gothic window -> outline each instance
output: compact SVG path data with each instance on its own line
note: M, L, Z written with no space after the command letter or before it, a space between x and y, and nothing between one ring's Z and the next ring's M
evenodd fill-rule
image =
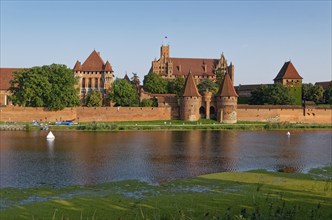
M100 79L96 78L95 79L95 86L93 87L98 88L98 80Z
M80 87L85 88L85 78L82 78L82 86Z
M92 80L90 77L88 80L88 88L91 88Z

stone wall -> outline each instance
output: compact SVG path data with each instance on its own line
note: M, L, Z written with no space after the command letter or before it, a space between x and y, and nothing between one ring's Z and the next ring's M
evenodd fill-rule
M260 106L262 105L257 106L253 105L238 105L237 113L238 121L255 121L266 122L266 121L273 122L280 122L303 123L312 123L331 124L332 120L332 109L327 107L323 108L322 107L312 106L304 108L300 106L278 106L268 105Z
M75 119L80 122L97 121L132 121L161 120L167 120L179 118L179 109L172 109L169 107L130 107L111 107L89 108L77 107L79 108L66 108L61 111L49 111L42 108L6 107L0 107L0 121L7 122L31 122L34 120L56 122L54 121L70 120ZM242 105L238 105L237 112L238 121L284 122L283 121L298 123L318 123L331 124L332 120L332 108L322 108L315 106L304 108L300 106L264 106Z
M60 111L49 111L42 108L6 107L1 107L0 111L0 121L9 122L29 122L35 120L44 122L46 121L51 122L67 120L71 120L75 119L75 122L105 121L135 121L158 120L171 120L171 108L167 107L162 108L142 107L118 107L110 107L88 108L81 107L75 108L66 108Z

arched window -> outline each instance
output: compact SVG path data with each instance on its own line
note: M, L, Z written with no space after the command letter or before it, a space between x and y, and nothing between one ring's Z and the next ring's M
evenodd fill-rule
M100 79L96 78L95 79L95 83L94 88L98 89L98 80Z
M88 88L91 88L92 80L90 77L88 80Z

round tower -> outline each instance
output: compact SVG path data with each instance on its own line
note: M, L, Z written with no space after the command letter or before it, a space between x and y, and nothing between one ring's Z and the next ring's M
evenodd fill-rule
M232 80L230 78L229 74L226 74L223 82L219 90L218 94L216 98L217 103L218 115L217 117L218 121L225 123L236 123L237 121L237 99L238 95L235 91Z
M183 94L181 97L180 116L181 120L190 121L195 121L200 119L199 109L202 103L202 98L198 91L196 84L191 72L189 72L189 73L186 80Z

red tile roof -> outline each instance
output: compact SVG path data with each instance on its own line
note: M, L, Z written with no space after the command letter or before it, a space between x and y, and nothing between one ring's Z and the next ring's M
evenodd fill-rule
M187 74L190 70L194 76L204 76L204 75L208 76L212 76L214 75L214 71L219 61L218 59L214 59L194 58L170 58L170 60L173 64L173 75L187 75Z
M195 81L193 77L193 75L190 71L189 73L186 80L184 88L184 91L182 96L189 97L201 97L201 96L198 91Z
M229 75L230 74L225 74L225 77L222 84L221 85L217 94L218 96L225 97L231 97L233 96L238 97L238 96L234 88L233 83Z
M289 62L285 62L285 63L274 80L287 79L303 79L298 73L297 71L291 62L292 61L287 61Z
M22 68L0 68L0 90L8 90L10 86L10 80L14 79L13 78L13 72L15 72L24 69Z
M123 79L126 80L131 83L131 81L127 74L126 73Z
M77 59L77 61L73 69L75 71L81 71L82 68L81 64Z
M84 62L82 65L82 71L104 71L104 70L108 71L112 71L112 68L109 62L107 61L105 65L104 62L100 56L99 52L97 52L94 50Z
M104 70L110 72L112 72L113 71L111 66L109 62L110 61L106 61L105 67Z

